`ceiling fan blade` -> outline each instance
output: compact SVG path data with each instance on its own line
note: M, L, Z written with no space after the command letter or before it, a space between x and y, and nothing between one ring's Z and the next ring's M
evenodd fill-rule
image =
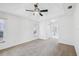
M34 12L33 10L25 10L27 11Z
M48 12L48 9L44 10L40 10L40 12Z
M39 15L43 16L43 14L39 13Z

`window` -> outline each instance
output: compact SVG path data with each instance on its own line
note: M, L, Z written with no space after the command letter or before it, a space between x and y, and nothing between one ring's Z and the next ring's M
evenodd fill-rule
M3 42L4 33L5 21L4 19L0 19L0 42Z

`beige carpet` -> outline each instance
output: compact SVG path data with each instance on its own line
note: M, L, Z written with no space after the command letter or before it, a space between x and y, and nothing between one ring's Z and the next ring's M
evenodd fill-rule
M38 40L34 40L30 42L18 45L17 46L6 49L0 51L0 55L3 56L74 56L78 55L76 54L74 46L63 44L59 43L54 39L45 40L37 39Z
M57 43L59 44L55 47L54 51L54 55L57 56L77 56L75 49L75 47L71 45L61 43Z

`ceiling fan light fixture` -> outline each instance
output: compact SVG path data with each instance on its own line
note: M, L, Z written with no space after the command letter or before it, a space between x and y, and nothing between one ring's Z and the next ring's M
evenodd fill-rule
M33 12L34 17L35 16L39 14L38 12Z

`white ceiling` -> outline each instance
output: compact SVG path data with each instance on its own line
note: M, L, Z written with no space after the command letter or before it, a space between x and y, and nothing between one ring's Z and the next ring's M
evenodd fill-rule
M39 3L39 8L42 9L48 9L48 12L42 13L44 16L34 16L33 17L32 12L25 11L25 9L30 9L28 10L33 9L34 9L34 8L33 4L35 3L0 3L0 11L2 11L7 12L12 14L21 16L26 17L28 17L35 20L39 20L38 21L42 19L49 19L51 17L57 16L64 13L65 11L64 10L66 6L67 5L69 4L64 5L63 3Z

